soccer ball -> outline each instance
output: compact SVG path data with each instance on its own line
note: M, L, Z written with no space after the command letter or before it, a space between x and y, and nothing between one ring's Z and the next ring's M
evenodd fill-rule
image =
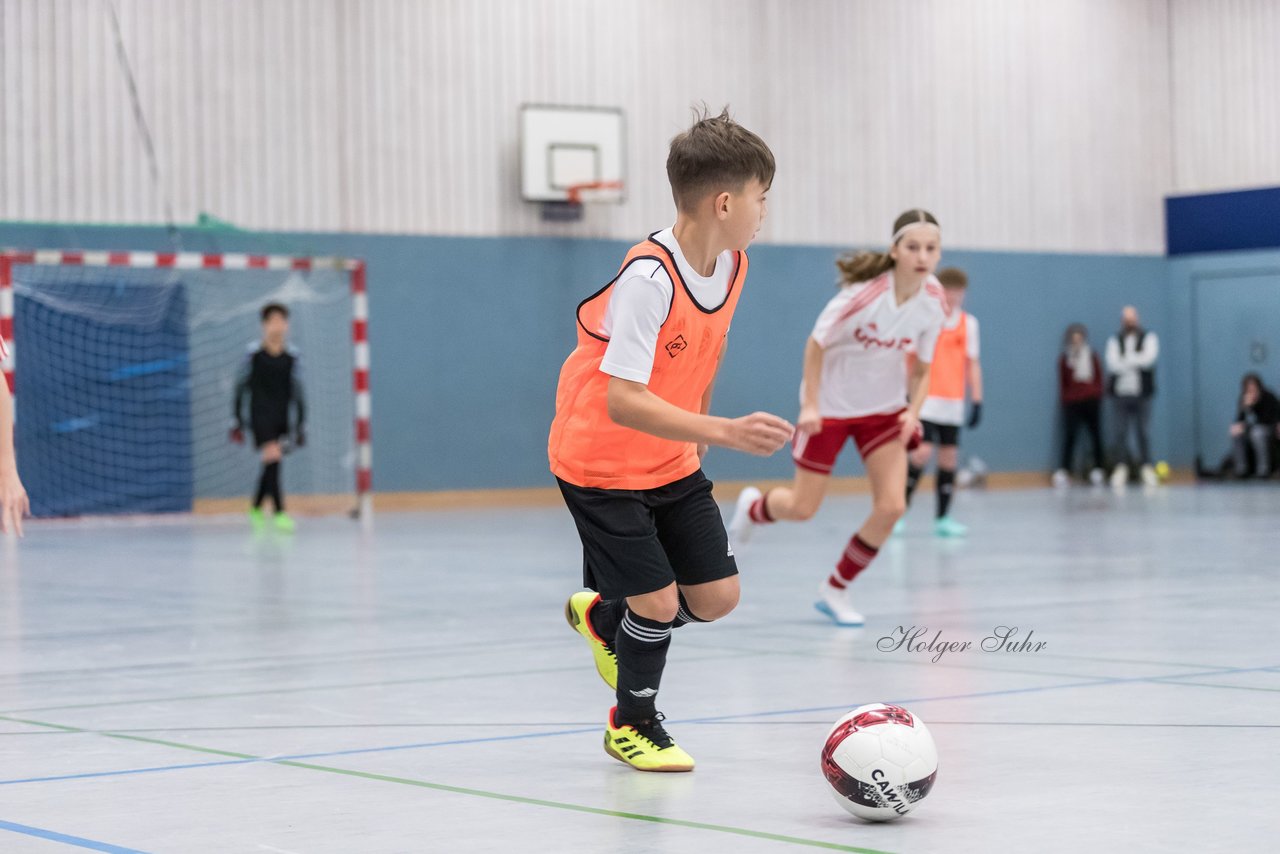
M884 704L869 704L857 708L839 719L830 731L821 755L822 770L837 802L851 814L870 821L890 821L906 815L929 793L935 781L938 762L936 747L924 722L902 707Z

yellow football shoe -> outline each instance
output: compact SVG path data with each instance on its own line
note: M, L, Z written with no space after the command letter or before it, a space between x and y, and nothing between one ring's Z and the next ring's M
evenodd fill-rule
M634 724L618 724L616 718L617 708L610 709L609 720L604 738L604 748L609 755L637 770L651 772L686 772L694 770L694 759L677 745L662 725L663 715L659 712L653 718Z
M591 610L600 600L599 594L589 591L582 591L571 596L565 606L565 617L570 626L585 638L592 651L597 671L606 684L612 689L616 691L618 675L618 668L616 656L611 645L597 634L589 619Z

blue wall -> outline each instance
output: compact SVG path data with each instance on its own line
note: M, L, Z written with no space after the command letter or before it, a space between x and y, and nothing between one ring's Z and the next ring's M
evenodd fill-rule
M366 258L369 269L376 489L389 491L548 486L545 444L558 368L574 341L573 309L578 301L612 276L628 244L619 241L534 238L457 238L367 235L271 234L192 229L179 234L184 250L342 254ZM1064 326L1075 320L1088 324L1097 348L1117 325L1121 306L1137 304L1148 326L1164 334L1181 324L1176 293L1170 293L1169 260L1152 256L1069 255L953 251L942 262L966 268L972 284L966 307L982 320L987 406L981 428L965 436L965 449L983 458L995 470L1050 470L1056 458L1056 359ZM816 314L833 292L835 247L761 246L751 250L751 275L733 327L726 367L717 385L714 412L729 416L764 408L794 419L803 344ZM166 231L151 227L100 227L0 224L0 245L25 248L172 248ZM1155 453L1176 465L1189 465L1193 454L1170 416L1184 402L1178 390L1190 373L1189 350L1167 342L1153 431ZM788 477L792 469L786 454L764 460L715 449L706 464L713 478ZM845 454L840 473L858 472L854 454Z

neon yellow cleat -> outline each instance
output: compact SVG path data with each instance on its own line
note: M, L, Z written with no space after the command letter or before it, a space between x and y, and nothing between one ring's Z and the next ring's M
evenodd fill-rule
M260 531L264 529L266 522L263 511L258 507L251 507L248 513L251 525L254 531Z
M610 710L609 721L604 738L604 746L607 753L625 764L640 771L657 772L686 772L694 770L694 759L676 744L662 725L663 716L659 711L654 718L634 725L630 724L616 725L616 707Z
M599 594L589 591L582 591L571 596L565 605L565 617L570 626L585 638L591 648L598 673L608 686L616 691L618 675L617 659L611 645L598 635L590 622L590 611L600 600Z
M294 532L296 525L293 519L283 512L275 513L274 522L276 529L285 533L290 533Z

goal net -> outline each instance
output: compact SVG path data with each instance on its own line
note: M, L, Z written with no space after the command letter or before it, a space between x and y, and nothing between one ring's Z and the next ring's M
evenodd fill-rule
M290 312L289 344L296 351L306 403L306 444L286 456L282 469L286 499L308 510L369 512L371 479L365 279L363 263L344 259L187 253L49 251L0 253L0 333L10 345L4 373L15 390L18 464L36 516L214 511L246 508L260 465L250 437L244 446L229 441L237 376L260 338L259 312L266 303L282 303Z

